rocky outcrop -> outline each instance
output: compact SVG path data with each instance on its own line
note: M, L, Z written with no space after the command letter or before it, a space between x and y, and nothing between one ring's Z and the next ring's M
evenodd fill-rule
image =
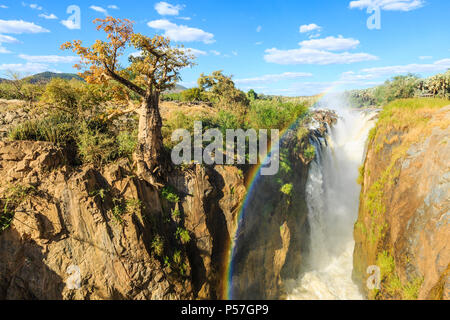
M25 121L33 119L37 115L30 115L29 108L25 107L23 101L15 100L6 100L0 99L0 141L6 138L9 131L21 123Z
M432 109L428 108L406 108L400 109L392 108L381 113L381 119L371 135L366 161L361 173L362 190L359 217L355 229L354 279L359 283L370 299L450 299L450 293L450 226L449 222L450 176L449 164L450 154L450 145L448 140L450 135L450 107ZM366 272L369 266L377 266L381 272L379 289L369 290L365 284L369 276ZM375 280L372 273L370 281Z
M170 201L161 195L161 190L135 177L127 160L121 160L100 170L90 166L71 168L62 151L50 143L36 142L0 142L0 192L1 222L5 230L0 235L0 299L187 299L220 297L224 251L231 232L235 228L233 219L245 194L244 180L237 168L229 167L195 167L173 173L169 181L178 201ZM186 231L188 236L181 240L180 231Z
M256 176L248 195L242 211L242 220L235 240L236 246L232 259L232 283L231 294L233 299L278 299L284 297L283 280L297 278L302 264L302 258L308 249L309 243L308 239L309 227L307 222L306 185L310 163L314 158L314 150L309 143L313 140L323 139L326 135L328 128L336 122L337 118L335 113L328 111L314 111L308 120L290 129L284 136L281 142L281 163L279 175L273 176Z

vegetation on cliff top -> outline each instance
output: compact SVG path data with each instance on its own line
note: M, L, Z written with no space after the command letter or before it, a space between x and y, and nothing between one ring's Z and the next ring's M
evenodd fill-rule
M450 70L445 73L435 75L429 78L423 79L413 74L395 76L392 79L388 80L382 85L372 88L360 90L353 90L346 93L352 105L357 107L364 106L383 106L395 100L400 99L419 97L432 97L444 99L450 99Z
M408 151L412 145L419 142L430 134L432 129L427 124L435 112L444 107L450 105L449 101L445 99L425 98L416 98L412 99L403 99L394 101L384 107L380 114L376 127L370 132L369 141L372 149L378 153L383 150L382 156L385 160L380 163L378 178L369 186L364 186L365 167L361 166L359 181L366 191L362 195L361 210L369 215L371 219L358 219L355 230L376 250L385 250L377 252L377 265L381 268L383 292L375 291L370 294L374 298L386 298L386 293L390 296L405 299L416 299L423 280L421 277L416 277L406 283L401 281L397 273L394 259L391 252L393 248L386 247L387 223L385 216L388 196L394 187L401 172L401 165L400 160L405 158ZM444 129L450 127L450 121L444 118L435 125Z

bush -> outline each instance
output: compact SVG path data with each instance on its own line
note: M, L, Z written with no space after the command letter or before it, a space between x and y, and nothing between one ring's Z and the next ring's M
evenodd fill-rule
M66 147L74 143L76 134L75 135L76 130L73 117L59 113L58 114L54 114L39 120L30 120L18 125L9 132L10 139L15 140L47 141L63 147Z
M162 197L168 201L172 203L177 203L181 200L175 192L173 188L169 187L164 187L161 192Z
M284 102L274 99L272 100L255 100L251 102L250 106L249 123L250 127L257 129L284 129L288 127L298 119L307 115L308 109L306 103Z
M92 163L97 166L102 166L113 160L117 159L119 155L119 150L115 138L111 134L103 132L97 128L90 128L88 124L83 123L80 128L77 139L78 152L83 162L88 163Z
M138 130L134 130L132 133L125 131L120 132L117 138L119 156L122 157L127 157L131 159L133 154L137 147L138 142L137 131Z
M288 196L291 196L293 188L293 184L291 183L283 185L281 189L280 190L282 193Z
M197 102L204 101L207 99L206 98L202 92L202 90L198 88L191 88L181 92L181 95L182 101L187 102Z
M97 85L87 84L77 80L73 79L69 81L63 79L55 78L50 81L45 88L45 90L40 100L42 104L47 106L51 109L57 109L61 111L75 115L80 115L87 110L92 111L103 102L106 100L102 92L101 87Z

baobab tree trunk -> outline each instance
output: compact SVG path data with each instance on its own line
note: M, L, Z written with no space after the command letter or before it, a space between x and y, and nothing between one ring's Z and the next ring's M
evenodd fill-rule
M159 109L159 94L154 94L144 100L140 110L140 114L138 134L138 150L137 155L138 173L146 176L153 173L157 167L161 167L163 161L162 157L163 147L163 142L161 130L162 128L162 121Z

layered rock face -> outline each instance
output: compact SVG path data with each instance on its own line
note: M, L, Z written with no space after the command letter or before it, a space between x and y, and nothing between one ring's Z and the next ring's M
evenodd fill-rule
M176 203L166 200L156 188L134 176L127 160L122 160L99 171L91 166L71 168L61 150L49 143L33 142L0 142L0 201L3 227L9 213L14 213L9 226L0 235L0 299L175 299L214 298L220 297L222 276L227 239L235 228L233 219L245 194L243 178L239 171L232 167L207 168L196 166L172 174L170 181L180 199ZM179 230L187 230L189 240L180 241Z
M288 130L281 142L281 163L279 175L273 176L257 176L249 193L242 214L242 221L235 240L236 246L232 260L232 283L231 294L233 299L279 299L284 297L283 280L297 278L302 264L302 258L309 248L309 227L307 221L306 186L310 161L314 160L314 152L308 154L306 150L310 144L310 139L322 139L326 136L328 128L336 122L337 118L335 113L327 111L314 111L310 120L299 127Z
M372 134L366 161L361 176L363 185L359 215L355 230L356 244L354 258L355 265L354 274L355 280L360 283L370 298L383 299L450 299L450 226L449 222L450 176L449 164L450 154L450 106L439 109L424 108L406 112L394 108L383 115L377 129ZM381 269L379 290L369 290L366 285L367 278L373 284L374 275L372 270L372 276L366 273L368 267L374 265ZM414 123L402 124L406 119L414 119Z

